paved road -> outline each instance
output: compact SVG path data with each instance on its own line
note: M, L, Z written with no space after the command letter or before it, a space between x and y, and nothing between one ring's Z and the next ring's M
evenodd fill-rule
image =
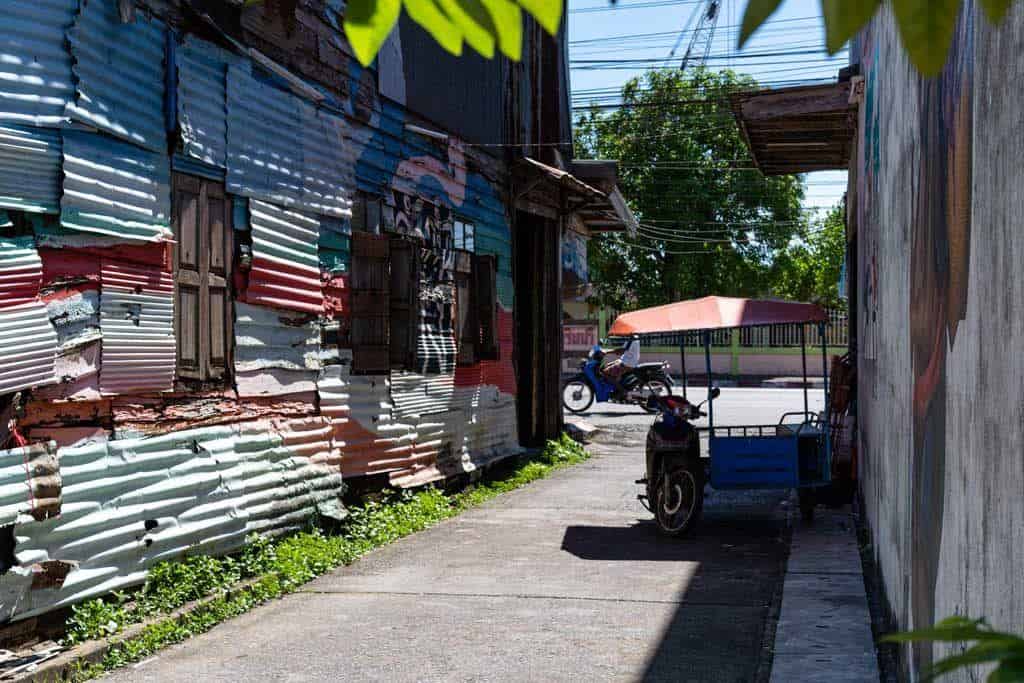
M112 678L119 681L299 681L318 680L457 681L654 680L691 681L766 681L770 670L763 646L771 644L773 618L783 581L788 539L783 492L711 495L698 533L680 542L660 538L635 498L633 480L642 474L642 437L651 419L632 409L612 407L591 418L609 429L594 446L595 458L375 553L356 564L316 580L303 591L249 613ZM781 412L780 400L800 395L794 391L725 389L720 411L754 412L767 421Z

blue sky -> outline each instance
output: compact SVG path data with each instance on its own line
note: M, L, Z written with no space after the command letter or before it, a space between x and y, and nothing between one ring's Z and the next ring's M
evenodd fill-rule
M738 32L747 0L722 0L718 23L709 52L709 68L731 68L738 72L747 73L766 85L777 86L834 80L839 70L848 64L845 51L831 58L825 53L819 0L785 0L780 8L742 50L737 49ZM666 58L682 30L683 36L675 60L676 65L685 51L695 23L687 23L704 0L620 0L613 10L607 0L569 0L570 60ZM590 91L601 88L617 88L644 68L629 69L571 70L572 89L577 103ZM845 189L846 172L821 172L807 175L805 207L829 207L839 201ZM632 38L612 38L629 34L658 34ZM787 55L764 53L801 52Z

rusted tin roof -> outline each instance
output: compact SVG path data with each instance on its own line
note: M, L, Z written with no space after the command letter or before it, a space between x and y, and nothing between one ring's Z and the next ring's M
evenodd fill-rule
M71 118L155 152L166 154L167 149L164 98L165 27L158 20L145 18L139 13L132 22L125 23L120 20L117 0L82 0L80 12L68 34L76 79L76 97L68 106L67 111Z
M0 237L0 309L7 308L36 300L42 278L42 262L36 249L32 237L16 237L5 239Z

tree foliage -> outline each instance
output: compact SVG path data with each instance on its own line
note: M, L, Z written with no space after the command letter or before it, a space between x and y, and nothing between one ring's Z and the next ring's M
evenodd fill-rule
M563 13L563 0L349 0L346 7L344 30L356 56L365 67L371 63L397 22L403 8L411 19L429 33L444 49L453 54L460 56L464 42L484 57L494 57L496 47L504 55L514 60L521 59L522 39L522 12L529 14L547 31L553 35L557 33Z
M841 305L838 286L846 249L844 206L839 203L822 220L811 226L807 233L784 249L775 257L772 272L772 294L782 298L800 301L814 301L829 307L837 307Z
M945 63L952 40L956 23L964 3L960 0L890 0L892 11L898 26L903 44L912 62L923 75L932 76L940 71ZM881 5L883 0L822 0L821 4L826 30L826 46L831 53L836 53L869 21ZM740 37L741 48L758 27L766 21L781 4L781 0L749 0L743 22ZM1003 19L1013 0L981 0L981 4L990 20L996 22Z
M637 235L608 235L591 240L589 248L590 271L599 303L619 308L642 307L712 294L746 296L771 294L774 258L807 228L801 208L804 184L797 176L764 177L753 167L748 151L728 107L728 92L757 87L753 80L730 71L714 72L702 69L695 72L653 71L628 82L622 90L623 107L609 114L594 110L580 117L575 128L578 157L619 159L619 184L642 225Z

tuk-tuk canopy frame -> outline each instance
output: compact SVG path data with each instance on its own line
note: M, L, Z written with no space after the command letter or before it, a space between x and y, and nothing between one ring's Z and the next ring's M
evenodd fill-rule
M828 319L824 309L815 304L777 300L763 300L729 297L709 296L698 299L677 302L622 314L617 318L608 332L608 336L625 337L686 332L702 332L718 330L779 324L790 324L825 323Z

